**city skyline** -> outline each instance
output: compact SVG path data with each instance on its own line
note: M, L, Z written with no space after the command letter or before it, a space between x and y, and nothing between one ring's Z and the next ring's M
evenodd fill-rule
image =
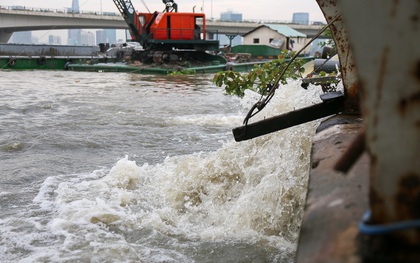
M85 11L94 10L99 8L101 12L108 12L119 13L112 1L102 0L84 0L80 4L78 0L67 0L65 1L54 1L54 4L48 5L48 9L60 8L58 7L66 5L71 7L61 7L63 10ZM287 7L290 9L295 8L294 12L290 14L290 17L278 17L275 19L266 16L262 19L282 21L292 21L295 13L308 13L310 22L315 21L320 21L324 18L317 19L322 12L320 10L315 1L303 0L296 0L294 5ZM35 38L39 40L37 43L41 44L48 43L50 35L58 36L62 38L62 44L80 44L81 34L82 30L79 29L72 30L55 30L33 31ZM221 19L223 13L230 12L241 14L244 20L250 20L252 19L246 16L247 12L243 13L239 11L248 0L243 0L240 5L238 1L224 1L227 3L231 3L240 8L225 8L228 5L223 5L225 9L216 15L214 15L214 10L217 2L216 0L210 1L197 1L201 5L199 9L203 8L209 19L209 8L211 8L210 13L216 19ZM53 2L49 0L46 0L42 3L25 0L3 0L2 6L9 4L12 6L23 6L26 8L45 8L45 3ZM125 40L125 34L124 30L117 30L117 40ZM286 5L291 3L291 1L277 1L274 6ZM97 29L87 30L83 30L85 32L90 32L97 36L96 31L101 29ZM145 7L139 3L135 4L137 1L132 1L136 8ZM161 1L158 1L151 6L162 7ZM192 3L195 1L189 1L187 0L181 5L188 6L188 3ZM304 6L304 3L311 3L313 4L309 7ZM301 2L302 6L296 7L296 2ZM180 11L187 11L183 10L180 7ZM152 11L150 6L148 10ZM314 12L316 16L313 16Z
M19 44L42 44L65 45L97 45L103 43L116 44L123 41L117 38L117 30L113 29L82 30L81 30L80 34L80 38L77 43L68 43L67 35L69 30L63 29L64 30L41 31L25 31L15 32L11 37L8 43Z
M262 19L284 21L288 21L292 20L293 13L305 12L310 14L310 21L325 21L324 17L320 9L315 0L266 0L263 6L256 1L246 0L228 0L224 1L220 0L204 0L200 1L194 0L184 0L181 2L176 1L180 12L190 12L194 11L199 12L203 10L207 17L218 19L221 13L232 9L234 12L243 14L244 20L255 20ZM63 10L71 8L72 0L46 0L42 1L22 0L2 0L1 6L21 6L38 8L57 9ZM85 0L80 2L79 10L106 12L112 12L119 13L112 0ZM151 12L158 11L162 11L164 6L161 0L147 1L132 0L133 4L137 10L147 12L148 8ZM146 6L141 3L145 2Z
M82 30L80 29L69 29L68 32L67 40L67 44L72 45L78 45L82 44L81 37L82 39ZM79 5L79 1L77 0L72 0L71 12L79 12L80 10Z

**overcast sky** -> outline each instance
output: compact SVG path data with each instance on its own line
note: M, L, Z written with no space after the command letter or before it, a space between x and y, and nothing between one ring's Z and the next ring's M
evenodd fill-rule
M254 0L175 0L181 12L188 12L192 11L195 5L198 12L204 6L204 11L208 18L213 17L216 19L220 18L220 13L230 10L236 13L243 13L243 19L266 19L282 21L288 21L292 20L293 13L300 12L306 12L310 14L309 21L325 21L321 12L315 0L266 0L262 1ZM59 9L63 9L71 6L73 0L1 0L0 5L5 6L20 6L40 8ZM79 0L80 10L93 11L114 12L118 12L112 0ZM143 1L151 12L156 11L163 11L164 5L161 0L132 0L133 4L138 11L148 11L143 4Z

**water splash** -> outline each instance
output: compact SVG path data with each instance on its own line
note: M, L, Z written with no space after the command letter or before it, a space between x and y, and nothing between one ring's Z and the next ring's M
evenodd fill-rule
M222 260L253 262L289 262L293 260L306 192L310 149L313 134L318 122L312 122L241 143L226 141L219 150L212 152L199 152L188 155L167 157L163 162L155 165L139 164L127 157L120 160L109 170L99 170L89 174L63 175L48 178L43 184L35 200L30 212L20 219L5 219L0 222L2 235L7 236L7 240L0 243L1 248L13 246L14 252L3 250L5 259L12 259L20 253L22 262L31 260L42 261L80 261L89 260L93 262L113 261L176 262L216 262ZM317 90L301 91L297 82L283 88L258 118L268 117L318 102ZM255 102L254 94L248 94L242 102L246 107ZM20 231L28 236L28 241L13 234ZM29 226L23 231L21 225Z

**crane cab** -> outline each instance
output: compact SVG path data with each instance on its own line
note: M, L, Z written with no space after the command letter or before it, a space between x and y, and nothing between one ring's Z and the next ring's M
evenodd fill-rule
M157 12L153 13L137 13L141 25L143 25L142 30L142 38L144 41L141 46L147 46L151 44L155 46L160 46L185 49L194 49L198 50L202 49L213 50L218 50L218 43L210 40L206 40L206 21L204 13L170 12L166 12L160 13Z
M197 40L202 38L202 36L205 37L205 14L189 13L159 13L154 22L150 28L150 34L152 39L159 40Z

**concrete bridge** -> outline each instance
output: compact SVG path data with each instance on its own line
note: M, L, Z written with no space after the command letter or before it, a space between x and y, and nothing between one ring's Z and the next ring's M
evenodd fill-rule
M20 7L4 7L0 6L0 43L7 43L13 32L24 31L44 30L67 29L127 29L129 28L120 14L107 12L102 13L98 12L87 12L83 11L76 13L72 13L65 10L39 9ZM207 27L207 33L211 35L216 34L236 34L243 35L265 22L263 20L259 23L255 22L235 22L213 21L206 21ZM292 28L305 34L310 37L316 34L323 25L309 25L287 24Z

